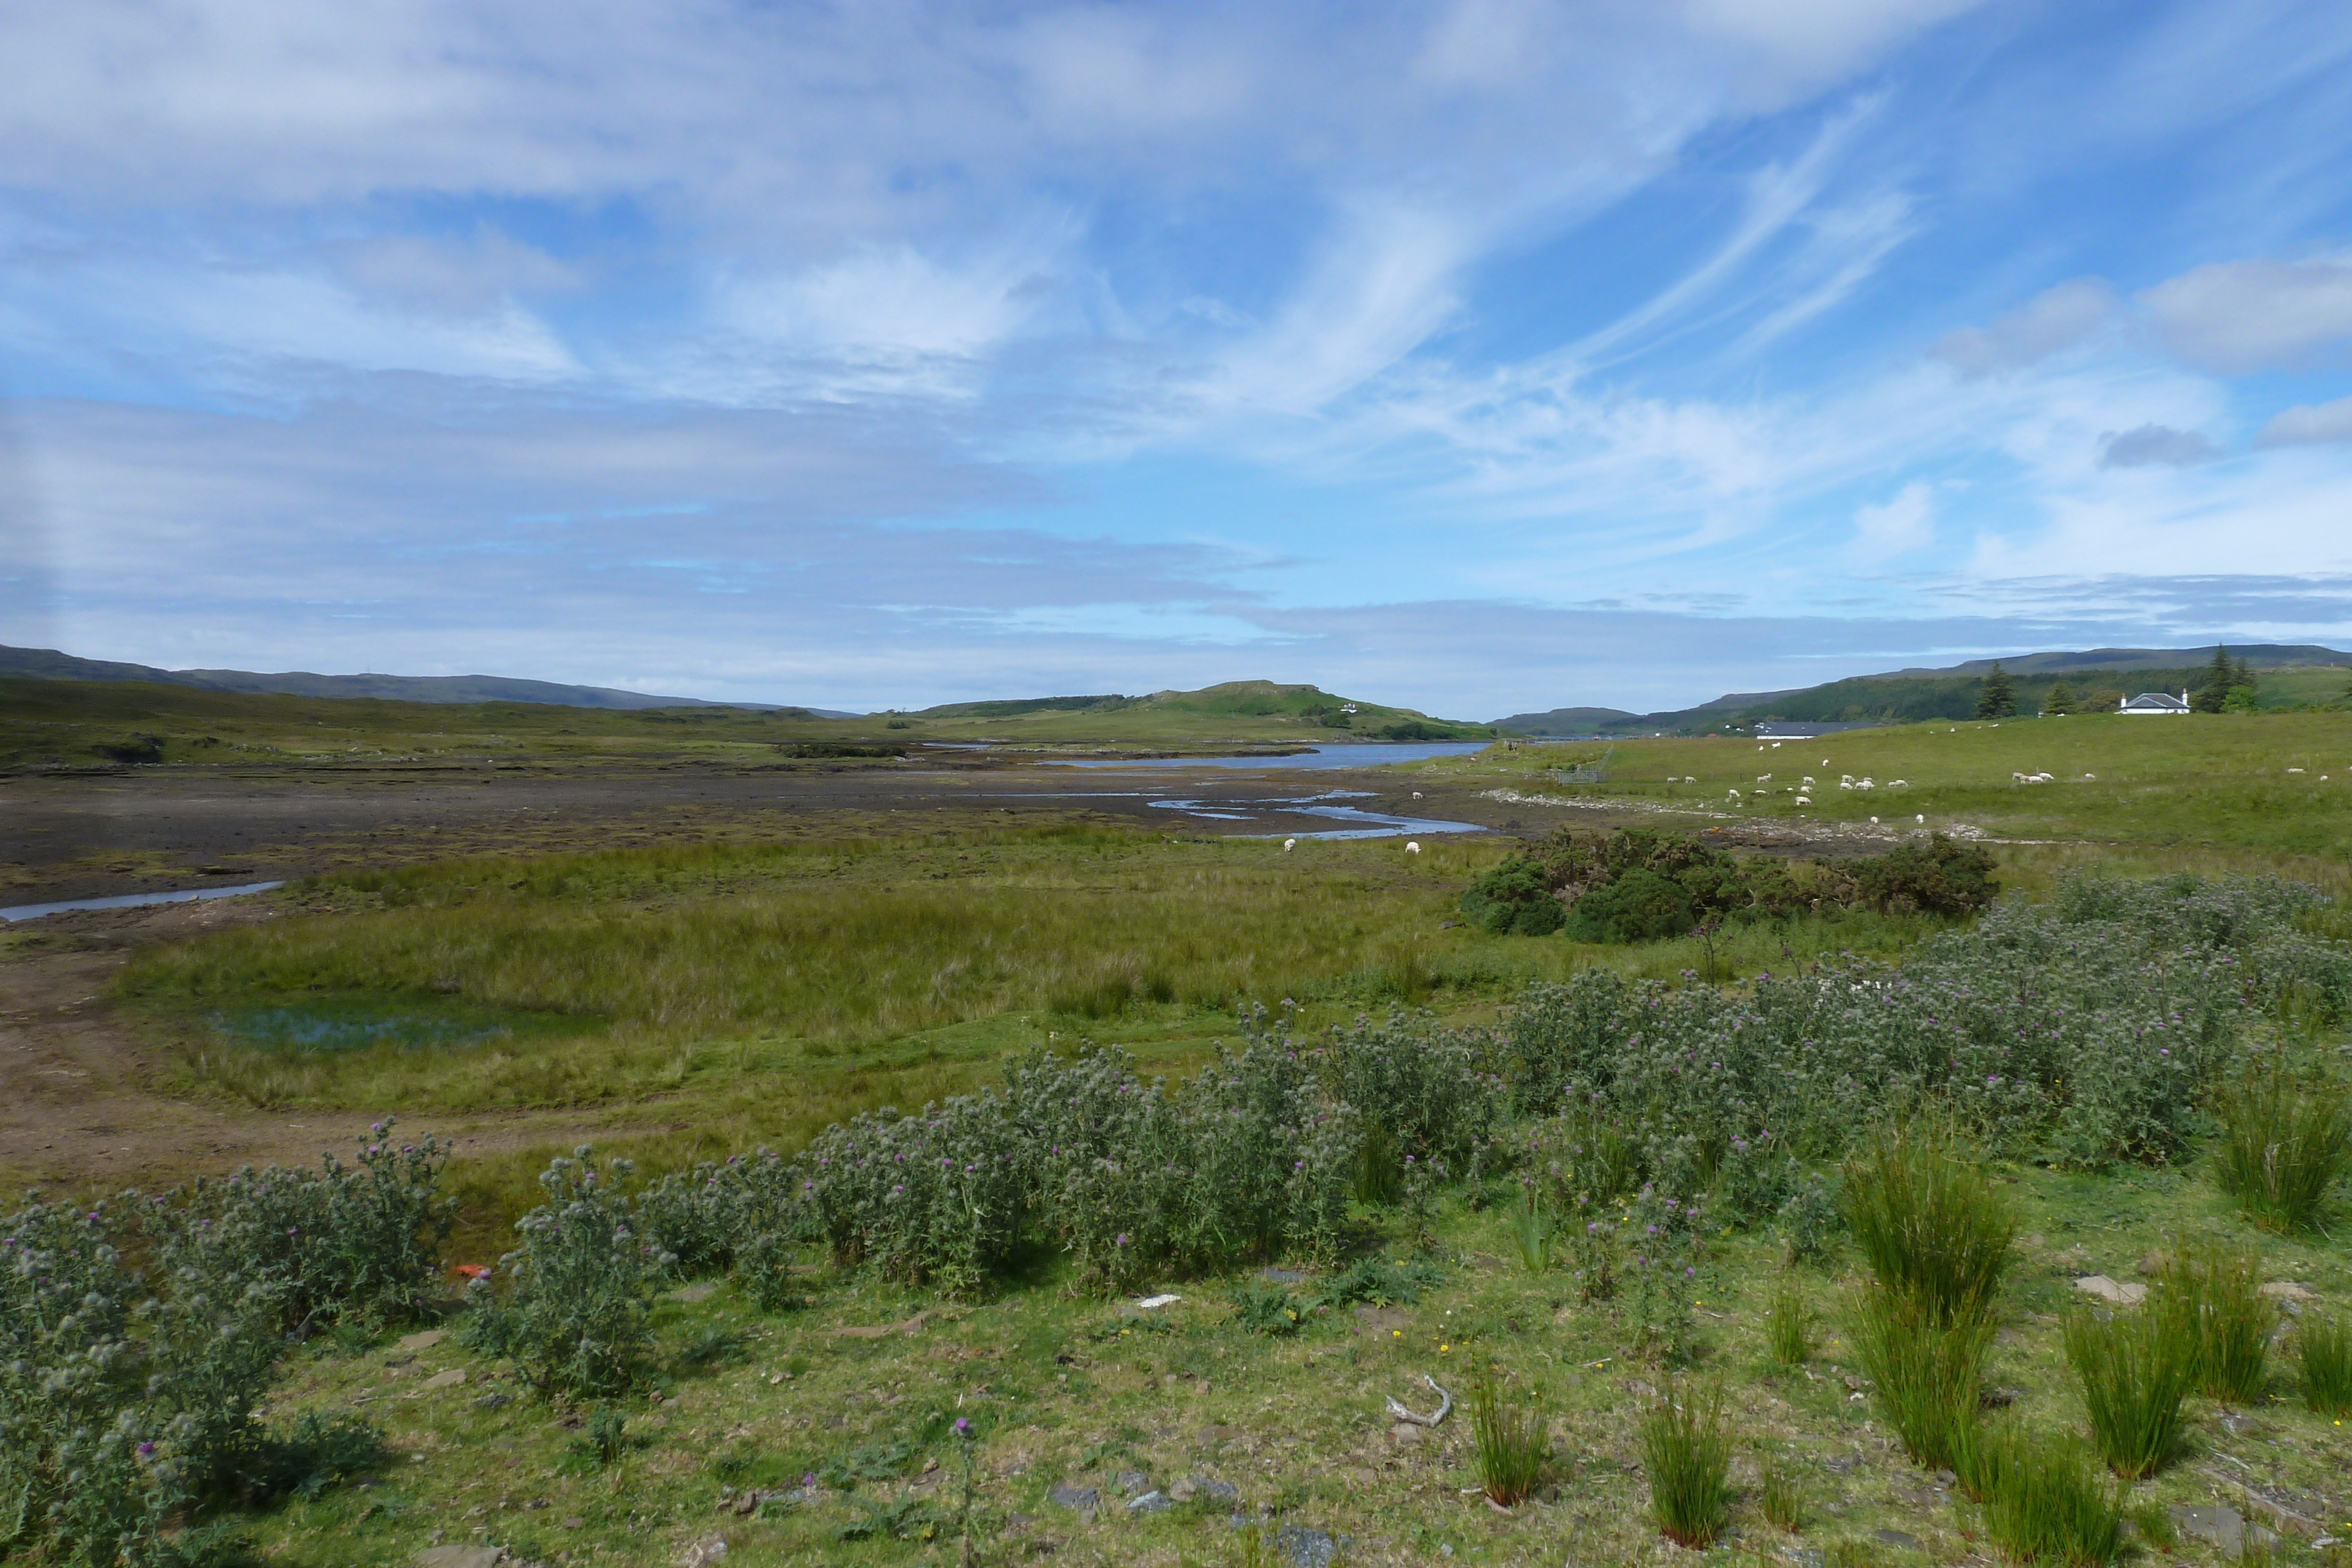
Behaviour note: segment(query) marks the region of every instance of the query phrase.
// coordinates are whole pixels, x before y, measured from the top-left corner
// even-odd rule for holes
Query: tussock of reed
[[[1776,1291],[1764,1316],[1769,1354],[1775,1364],[1787,1369],[1801,1366],[1811,1356],[1811,1316],[1801,1294],[1794,1286],[1784,1283]]]
[[[2261,1294],[2262,1267],[2259,1252],[2231,1249],[2218,1242],[2181,1242],[2173,1247],[2158,1281],[2154,1311],[2173,1320],[2172,1330],[2192,1349],[2195,1386],[2210,1398],[2243,1403],[2258,1398],[2264,1388],[2271,1333],[2279,1318],[2273,1304]]]
[[[2158,1302],[2140,1311],[2106,1314],[2081,1309],[2067,1320],[2063,1333],[2065,1354],[2084,1400],[2095,1448],[2117,1476],[2135,1480],[2155,1473],[2178,1453],[2185,1432],[2184,1401],[2195,1384],[2197,1349],[2193,1323]]]
[[[1531,1496],[1539,1483],[1549,1453],[1544,1416],[1535,1401],[1508,1390],[1498,1372],[1490,1365],[1476,1375],[1470,1390],[1470,1412],[1479,1478],[1486,1497],[1499,1507],[1511,1508]]]
[[[1972,1301],[1962,1301],[1947,1315],[1922,1296],[1891,1290],[1874,1282],[1865,1287],[1849,1324],[1849,1333],[1882,1410],[1908,1454],[1919,1464],[1932,1469],[1952,1465],[1955,1433],[1975,1419],[1985,1362],[1995,1333],[1990,1314]]]
[[[2300,1320],[2295,1332],[2295,1343],[2305,1402],[2315,1413],[2336,1416],[2352,1416],[2352,1332],[2341,1321],[2314,1313]]]
[[[1670,1385],[1642,1418],[1643,1460],[1650,1483],[1654,1517],[1662,1531],[1678,1545],[1701,1550],[1713,1543],[1727,1521],[1730,1498],[1727,1483],[1730,1446],[1723,1426],[1723,1395],[1720,1385],[1689,1393]]]
[[[2011,1245],[2017,1225],[2009,1202],[1973,1161],[1969,1147],[1950,1124],[1935,1113],[1878,1128],[1846,1162],[1841,1198],[1850,1228],[1882,1290],[1909,1298],[1924,1306],[1935,1323],[1948,1324],[1988,1312],[2014,1257]]]
[[[2335,1185],[2352,1165],[2352,1089],[2321,1069],[2299,1072],[2274,1051],[2251,1061],[2211,1097],[2210,1108],[2223,1129],[2212,1154],[2219,1185],[2261,1225],[2281,1231],[2308,1230],[2322,1223]]]
[[[2063,1563],[2085,1568],[2115,1562],[2122,1550],[2122,1500],[2117,1486],[2100,1478],[2095,1466],[2071,1434],[2061,1437],[2011,1438],[1999,1484],[1980,1510],[1986,1534],[2007,1558],[2021,1564]]]

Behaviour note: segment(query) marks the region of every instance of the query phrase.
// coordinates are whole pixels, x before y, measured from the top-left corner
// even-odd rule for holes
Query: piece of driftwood
[[[1434,1382],[1433,1378],[1424,1374],[1423,1382],[1441,1396],[1441,1404],[1433,1414],[1424,1415],[1414,1412],[1392,1397],[1386,1401],[1389,1414],[1396,1420],[1427,1427],[1437,1427],[1451,1410],[1453,1400],[1451,1394]]]

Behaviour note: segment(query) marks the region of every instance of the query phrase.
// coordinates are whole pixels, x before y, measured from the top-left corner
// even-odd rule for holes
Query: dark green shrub
[[[1564,918],[1561,904],[1553,893],[1541,862],[1515,854],[1484,874],[1461,897],[1460,907],[1468,918],[1493,935],[1514,934],[1535,936],[1548,936],[1559,929]]]
[[[539,1180],[549,1200],[517,1222],[524,1245],[500,1260],[494,1280],[477,1280],[470,1293],[477,1311],[463,1333],[467,1343],[488,1354],[507,1356],[533,1388],[574,1398],[612,1396],[628,1390],[644,1373],[651,1300],[670,1260],[635,1228],[630,1207],[618,1189],[630,1169],[629,1161],[613,1160],[601,1171],[583,1145],[572,1159],[557,1158]]]
[[[1671,1385],[1641,1418],[1643,1460],[1650,1485],[1653,1514],[1661,1531],[1679,1546],[1700,1551],[1712,1544],[1727,1521],[1731,1494],[1727,1484],[1730,1446],[1723,1427],[1721,1387],[1685,1396]]]
[[[2186,1429],[2182,1404],[2194,1386],[2197,1354],[2194,1323],[2154,1304],[2141,1311],[2105,1315],[2080,1310],[2068,1319],[2064,1331],[2065,1355],[2082,1394],[2096,1448],[2117,1476],[2135,1480],[2154,1473],[2177,1455]]]
[[[1568,936],[1575,941],[1601,944],[1627,944],[1688,935],[1696,922],[1689,891],[1663,873],[1637,866],[1584,894],[1570,910],[1565,927]]]
[[[1498,1507],[1512,1508],[1531,1495],[1539,1482],[1549,1456],[1549,1441],[1542,1410],[1532,1399],[1509,1393],[1492,1364],[1480,1369],[1472,1380],[1469,1403],[1478,1474],[1486,1496]]]
[[[2212,1096],[2210,1109],[2223,1128],[2213,1152],[2215,1173],[2222,1187],[2261,1224],[2278,1230],[2311,1229],[2322,1221],[2335,1184],[2352,1163],[2352,1089],[2323,1072],[2299,1074],[2273,1053],[2254,1060]]]
[[[1885,914],[1922,913],[1957,917],[1988,907],[2000,892],[1991,854],[1977,845],[1958,843],[1938,832],[1926,847],[1906,844],[1885,854],[1854,862],[1851,867],[1860,900]]]

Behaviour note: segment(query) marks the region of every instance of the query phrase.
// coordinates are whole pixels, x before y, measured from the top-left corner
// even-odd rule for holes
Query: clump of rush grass
[[[1937,1323],[1948,1324],[1988,1311],[2011,1262],[2016,1221],[2010,1204],[1975,1162],[1957,1129],[1939,1113],[1928,1113],[1878,1128],[1847,1162],[1842,1191],[1846,1220],[1882,1289],[1921,1302]]]
[[[1470,1410],[1478,1473],[1486,1497],[1498,1508],[1510,1508],[1526,1500],[1538,1486],[1549,1453],[1544,1418],[1535,1401],[1510,1394],[1498,1372],[1490,1364],[1476,1375],[1470,1391]]]
[[[2000,1483],[1980,1510],[1985,1533],[2009,1560],[2023,1564],[2063,1563],[2084,1568],[2115,1563],[2123,1546],[2123,1507],[2118,1486],[2103,1479],[2076,1439],[2069,1437],[2011,1442]]]
[[[1986,1503],[2000,1492],[2012,1470],[2021,1440],[2013,1422],[1978,1419],[1961,1422],[1952,1431],[1949,1465],[1961,1494],[1974,1503]]]
[[[2337,1416],[2352,1416],[2352,1333],[2341,1321],[2315,1315],[2305,1316],[2297,1326],[2295,1340],[2305,1400],[2308,1407],[2318,1414]]]
[[[1766,1521],[1781,1531],[1796,1534],[1801,1530],[1804,1520],[1804,1504],[1802,1490],[1794,1473],[1776,1460],[1767,1459],[1762,1466],[1759,1505]]]
[[[2274,1051],[2253,1061],[2213,1096],[2209,1106],[2223,1128],[2213,1152],[2215,1175],[2221,1187],[2259,1224],[2282,1231],[2312,1229],[2323,1220],[2332,1187],[2352,1165],[2352,1087],[2321,1071],[2298,1073]]]
[[[1770,1359],[1782,1368],[1801,1367],[1811,1356],[1811,1316],[1801,1293],[1791,1284],[1783,1283],[1776,1291],[1765,1313],[1766,1338]]]
[[[1727,1483],[1730,1447],[1723,1424],[1723,1396],[1719,1385],[1683,1396],[1671,1385],[1642,1419],[1642,1439],[1654,1518],[1663,1533],[1681,1547],[1702,1550],[1714,1542],[1727,1519],[1730,1494]]]
[[[1531,1275],[1542,1275],[1553,1267],[1559,1234],[1558,1224],[1531,1180],[1522,1185],[1522,1201],[1514,1217],[1511,1235],[1524,1270]]]
[[[2195,1385],[2210,1397],[2239,1403],[2258,1399],[2264,1386],[2271,1332],[2277,1322],[2275,1307],[2261,1294],[2262,1270],[2259,1252],[2210,1242],[2176,1244],[2159,1277],[2155,1310],[2176,1320],[2178,1333],[2193,1343]]]
[[[2063,1333],[2065,1354],[2084,1400],[2095,1448],[2116,1476],[2136,1480],[2154,1473],[2177,1454],[2186,1427],[2182,1405],[2194,1385],[2198,1355],[2193,1326],[2179,1314],[2158,1303],[2139,1312],[2107,1314],[2084,1310],[2068,1318]]]
[[[1994,1326],[1990,1313],[1964,1301],[1947,1320],[1926,1300],[1874,1283],[1865,1286],[1848,1330],[1883,1411],[1911,1458],[1925,1467],[1942,1468],[1952,1464],[1955,1433],[1976,1417],[1984,1363],[1993,1339]]]

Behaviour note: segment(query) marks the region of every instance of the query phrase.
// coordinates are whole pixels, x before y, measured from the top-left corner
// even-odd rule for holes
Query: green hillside
[[[1432,719],[1411,709],[1343,699],[1310,686],[1251,681],[1139,697],[1088,696],[961,704],[914,713],[837,718],[798,708],[759,710],[718,706],[625,710],[526,702],[448,703],[236,693],[157,683],[0,677],[0,767],[255,763],[314,765],[505,761],[701,760],[751,766],[857,758],[881,767],[926,742],[1027,747],[1126,747],[1179,751],[1352,740],[1491,738],[1494,727]]]

